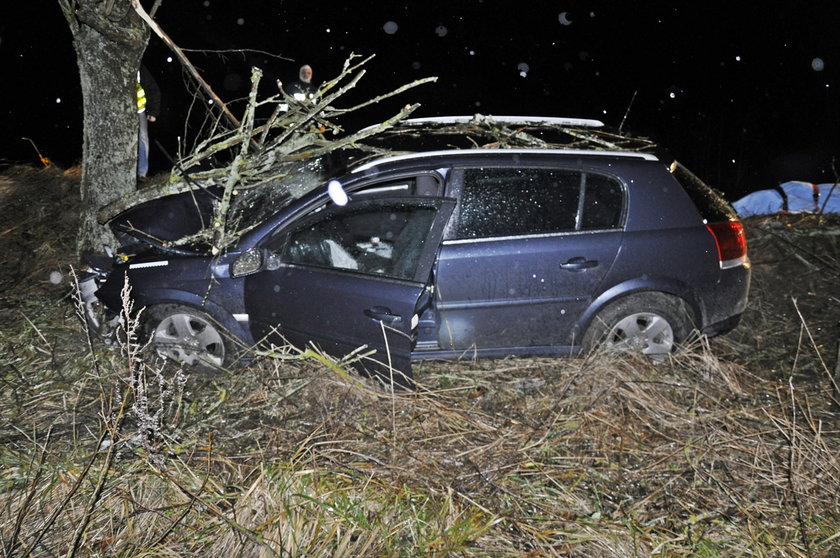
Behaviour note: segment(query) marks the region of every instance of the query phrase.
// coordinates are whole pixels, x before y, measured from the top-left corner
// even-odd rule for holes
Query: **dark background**
[[[393,115],[400,105],[417,101],[423,105],[413,116],[485,113],[597,118],[617,128],[625,117],[624,130],[660,141],[696,173],[734,199],[751,190],[768,188],[787,180],[834,182],[833,157],[840,154],[840,10],[836,2],[782,3],[734,2],[539,2],[496,0],[404,2],[313,2],[274,0],[165,0],[155,19],[180,47],[218,52],[189,52],[189,57],[238,116],[249,85],[252,64],[265,70],[263,93],[271,95],[276,79],[291,83],[302,63],[313,65],[316,82],[335,77],[348,54],[375,55],[366,75],[345,103],[372,97],[420,77],[439,76],[438,81],[371,108],[345,124],[363,126]],[[37,154],[25,137],[31,138],[44,155],[68,167],[81,158],[81,97],[71,35],[55,0],[21,0],[5,6],[0,26],[0,131],[0,162],[38,163]],[[179,137],[190,137],[185,125],[190,99],[180,67],[164,44],[153,35],[144,60],[163,90],[163,114],[149,131],[168,153],[176,153]],[[152,172],[166,170],[169,164],[159,146],[152,145]],[[561,13],[572,23],[563,25]]]

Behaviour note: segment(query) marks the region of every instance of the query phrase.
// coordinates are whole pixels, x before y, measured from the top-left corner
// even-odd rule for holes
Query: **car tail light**
[[[715,240],[717,246],[721,269],[726,269],[738,266],[744,264],[747,260],[747,246],[745,232],[741,223],[737,221],[727,221],[708,224],[706,225]]]

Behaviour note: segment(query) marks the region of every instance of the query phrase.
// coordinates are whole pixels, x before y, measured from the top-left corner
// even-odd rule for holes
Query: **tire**
[[[583,337],[582,348],[588,352],[600,346],[608,350],[638,352],[656,358],[670,353],[677,345],[685,340],[693,328],[693,320],[684,302],[679,298],[661,293],[650,292],[631,295],[609,304],[596,315]]]
[[[144,313],[144,328],[151,348],[162,358],[170,359],[180,364],[210,370],[221,368],[230,365],[232,361],[232,344],[229,339],[229,334],[207,315],[191,307],[176,305],[161,305],[147,308]]]

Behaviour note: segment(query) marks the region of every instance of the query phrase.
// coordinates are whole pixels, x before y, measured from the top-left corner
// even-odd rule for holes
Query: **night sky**
[[[357,115],[359,126],[391,116],[403,103],[421,102],[417,116],[483,113],[597,118],[616,128],[627,114],[624,130],[655,139],[704,179],[734,199],[751,190],[767,188],[787,180],[833,182],[832,160],[840,151],[840,6],[834,0],[799,3],[719,2],[605,2],[474,0],[439,2],[344,2],[344,7],[328,8],[338,3],[273,0],[164,0],[156,19],[180,47],[217,52],[188,54],[217,92],[239,114],[249,86],[250,66],[263,68],[266,94],[275,80],[292,81],[303,62],[314,66],[316,82],[336,76],[347,54],[376,55],[360,85],[347,102],[368,98],[423,76],[437,76],[441,79]],[[0,162],[38,163],[35,151],[22,137],[31,137],[44,155],[66,166],[79,162],[81,151],[81,98],[71,36],[55,0],[26,0],[6,5],[0,25],[0,62],[4,71],[0,91]],[[183,129],[189,99],[178,63],[168,61],[169,50],[153,36],[144,61],[163,88],[163,115],[149,130],[167,151],[174,152]],[[152,146],[152,172],[167,169],[167,162],[159,147]]]

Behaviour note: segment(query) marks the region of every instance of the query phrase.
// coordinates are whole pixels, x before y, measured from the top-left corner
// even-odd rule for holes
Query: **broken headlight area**
[[[108,342],[114,339],[117,328],[120,322],[120,316],[105,306],[96,295],[96,293],[109,276],[112,269],[113,258],[102,256],[86,257],[86,263],[83,267],[77,282],[77,298],[79,302],[82,316],[89,331],[98,337]]]

